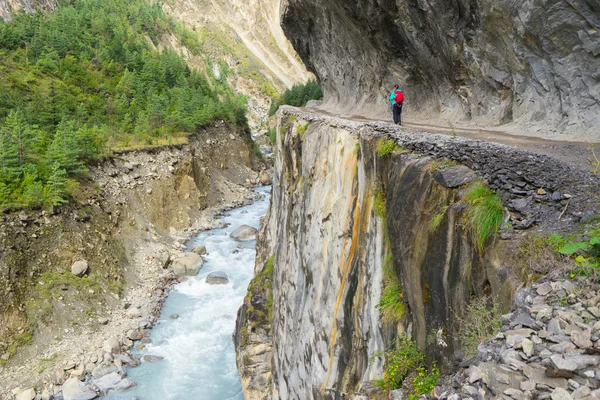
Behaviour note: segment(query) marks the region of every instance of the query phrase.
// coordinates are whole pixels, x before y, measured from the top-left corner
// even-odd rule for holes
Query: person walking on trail
[[[392,105],[392,110],[393,122],[398,125],[402,125],[402,109],[404,98],[403,92],[396,83],[392,92],[389,97],[389,99]]]
[[[394,121],[393,112],[395,101],[395,92],[399,87],[400,86],[396,84],[392,90],[388,98],[389,110],[390,114],[390,118],[393,122]]]

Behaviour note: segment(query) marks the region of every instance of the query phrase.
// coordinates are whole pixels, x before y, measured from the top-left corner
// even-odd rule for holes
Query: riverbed
[[[264,196],[248,206],[230,211],[222,218],[227,227],[203,232],[188,244],[189,249],[199,244],[206,246],[208,254],[204,257],[206,262],[198,275],[174,287],[164,305],[160,318],[151,331],[151,343],[134,355],[138,356],[151,355],[165,358],[157,362],[143,362],[138,368],[128,368],[128,378],[136,382],[137,386],[124,392],[113,392],[104,398],[114,400],[156,400],[171,399],[242,400],[243,396],[239,375],[236,366],[232,334],[235,328],[237,310],[241,306],[254,272],[255,252],[255,241],[239,243],[229,237],[230,233],[240,225],[249,225],[258,228],[261,219],[268,211],[270,187],[264,187],[256,190]],[[229,276],[230,282],[226,285],[208,285],[205,281],[206,276],[213,271],[223,271]]]

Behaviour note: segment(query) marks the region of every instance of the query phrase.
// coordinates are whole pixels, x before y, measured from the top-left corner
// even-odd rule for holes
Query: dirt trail
[[[591,142],[578,142],[562,141],[543,139],[535,137],[513,135],[501,131],[460,127],[442,126],[413,121],[405,121],[403,128],[416,132],[424,132],[448,135],[456,135],[470,139],[488,141],[507,145],[538,154],[542,154],[556,159],[562,162],[573,165],[583,170],[590,171],[595,170],[591,163],[595,161],[589,149]],[[392,126],[392,122],[383,121],[359,116],[343,117],[354,122],[375,123],[388,123]],[[326,111],[315,108],[306,108],[306,112],[313,112],[335,117],[335,115]],[[600,153],[600,146],[596,146],[596,154]]]

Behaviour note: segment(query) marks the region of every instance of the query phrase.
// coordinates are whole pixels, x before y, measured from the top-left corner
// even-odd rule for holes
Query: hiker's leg
[[[399,104],[399,113],[398,120],[401,126],[402,124],[402,108],[403,104],[401,104],[403,103]]]

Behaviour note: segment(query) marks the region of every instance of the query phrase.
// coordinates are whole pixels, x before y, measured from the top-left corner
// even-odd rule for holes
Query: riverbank
[[[29,213],[27,226],[21,227],[31,242],[47,244],[50,236],[57,236],[56,245],[38,249],[30,244],[32,256],[21,268],[28,279],[13,289],[11,293],[21,294],[16,306],[30,324],[22,324],[21,332],[28,332],[33,316],[39,316],[30,344],[9,355],[0,369],[0,398],[11,398],[16,393],[35,387],[38,394],[60,393],[62,384],[70,377],[82,378],[104,364],[123,364],[123,360],[106,357],[107,341],[119,340],[119,346],[129,347],[128,332],[133,331],[142,334],[159,314],[170,284],[177,279],[165,266],[185,251],[184,243],[200,231],[218,226],[221,212],[249,203],[257,196],[251,190],[257,180],[261,164],[255,160],[247,139],[225,125],[200,130],[189,145],[123,154],[92,168],[87,200],[78,200],[78,205],[64,207],[57,214]],[[81,280],[73,279],[69,267],[78,259],[86,259],[89,265],[87,277]],[[123,262],[111,264],[111,269],[105,268],[119,248]],[[2,230],[17,226],[9,222],[20,217],[8,215]],[[98,284],[101,279],[119,285]],[[92,241],[119,244],[102,246]],[[73,221],[74,226],[65,227],[66,221]],[[8,230],[3,236],[10,237],[14,234]],[[103,225],[96,225],[98,220],[106,221]],[[13,264],[7,263],[9,274]],[[39,308],[44,314],[36,314]]]

